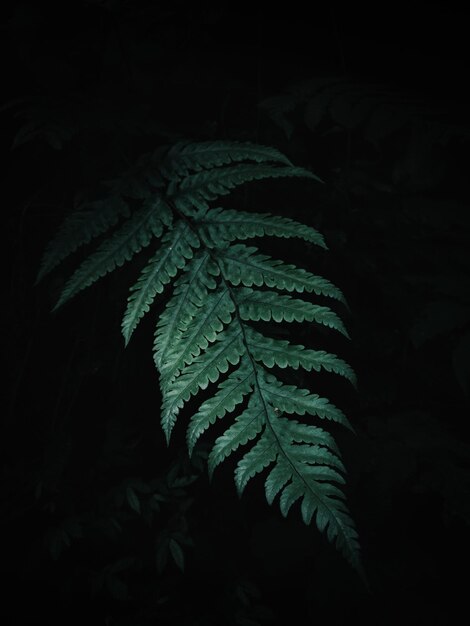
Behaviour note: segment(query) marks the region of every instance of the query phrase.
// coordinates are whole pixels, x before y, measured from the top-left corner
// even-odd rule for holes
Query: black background
[[[138,2],[73,2],[58,6],[49,2],[5,4],[1,12],[2,81],[5,106],[0,114],[3,157],[3,286],[4,426],[2,435],[3,609],[10,624],[284,624],[298,618],[304,624],[452,624],[465,603],[470,511],[468,449],[469,390],[468,119],[466,15],[448,3],[369,5],[344,4],[266,6],[248,11],[231,3],[201,4]],[[35,288],[34,283],[43,249],[80,194],[128,168],[144,152],[180,138],[249,140],[278,147],[296,164],[312,168],[327,184],[320,189],[303,182],[258,184],[248,197],[258,210],[273,210],[319,227],[331,247],[327,258],[297,246],[268,242],[266,250],[328,277],[346,293],[352,313],[343,313],[353,340],[330,345],[349,359],[360,377],[358,394],[337,381],[321,380],[322,390],[349,415],[358,436],[334,430],[348,469],[348,501],[358,529],[371,592],[315,528],[304,528],[293,511],[285,521],[276,507],[265,504],[262,481],[255,481],[238,501],[229,462],[209,484],[204,468],[190,465],[185,455],[183,423],[178,425],[168,449],[159,425],[160,394],[151,356],[152,319],[146,319],[125,352],[120,334],[122,307],[135,272],[126,268],[100,282],[54,315],[50,311],[77,257]],[[300,113],[293,117],[293,133],[286,135],[258,103],[285,92],[291,83],[328,76],[347,77],[359,84],[380,84],[414,99],[449,131],[445,139],[418,145],[413,126],[369,142],[362,128],[348,135],[327,117],[314,129]],[[181,573],[171,556],[160,573],[154,561],[162,533],[181,533],[186,569]],[[146,503],[155,489],[168,497],[159,514],[145,520]],[[175,461],[177,476],[197,475],[195,482],[162,488]]]

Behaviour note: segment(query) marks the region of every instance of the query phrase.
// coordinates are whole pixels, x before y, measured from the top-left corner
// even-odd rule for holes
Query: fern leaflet
[[[240,317],[245,320],[262,321],[289,322],[295,321],[300,322],[308,321],[318,323],[339,331],[348,338],[349,336],[343,323],[337,314],[327,307],[313,304],[309,302],[286,295],[281,295],[277,292],[271,291],[257,291],[246,288],[241,288],[235,291],[239,305]]]
[[[296,167],[281,167],[262,164],[251,165],[241,164],[232,166],[216,168],[187,176],[179,182],[172,181],[169,186],[168,191],[170,198],[177,208],[188,217],[197,217],[209,210],[209,202],[214,201],[221,196],[229,194],[236,187],[246,182],[269,178],[292,177],[302,177],[320,180],[309,171]]]
[[[158,200],[154,203],[150,203],[134,213],[109,239],[105,240],[93,254],[87,258],[71,277],[67,283],[55,308],[59,307],[80,291],[131,259],[134,255],[149,244],[153,237],[160,237],[163,231],[164,226],[171,222],[171,214],[167,205]]]
[[[122,324],[123,334],[127,344],[140,319],[147,313],[157,293],[161,293],[165,286],[185,265],[187,260],[193,257],[193,248],[198,248],[200,244],[198,239],[188,228],[185,224],[179,222],[176,226],[174,231],[169,231],[162,241],[162,245],[144,268],[138,281],[131,289],[131,294],[128,299],[128,303]]]
[[[90,242],[93,238],[97,237],[115,225],[121,217],[129,217],[129,207],[120,196],[112,196],[105,201],[97,201],[86,204],[72,214],[65,221],[54,239],[50,242],[42,259],[36,282],[41,280],[65,259],[81,246]]]
[[[230,242],[236,239],[244,239],[268,235],[287,238],[298,237],[326,249],[327,248],[323,236],[313,228],[306,226],[288,218],[266,214],[247,213],[242,211],[226,210],[219,208],[209,210],[204,216],[200,230],[204,243],[210,247],[219,248],[223,241]]]
[[[236,244],[220,251],[218,255],[221,267],[228,280],[235,286],[242,284],[248,287],[264,285],[290,291],[305,292],[313,292],[318,295],[327,296],[345,303],[345,298],[339,289],[330,282],[322,277],[316,276],[305,270],[261,254],[255,254],[258,250],[254,247],[248,247],[242,244]]]
[[[171,181],[187,176],[191,171],[196,172],[233,163],[250,160],[257,163],[268,162],[277,162],[284,165],[291,166],[293,165],[284,155],[274,148],[253,144],[222,141],[193,143],[187,142],[178,142],[171,147],[160,169],[161,174]]]

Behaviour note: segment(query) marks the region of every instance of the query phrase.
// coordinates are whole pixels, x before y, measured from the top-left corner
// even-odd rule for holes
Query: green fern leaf
[[[280,459],[270,471],[265,482],[265,491],[266,499],[269,505],[272,505],[276,497],[284,488],[289,481],[290,480],[286,462]]]
[[[310,424],[306,424],[290,418],[278,417],[279,428],[289,440],[290,442],[311,444],[317,446],[323,446],[340,458],[341,456],[336,443],[331,435],[321,428]],[[269,393],[265,398],[265,404],[273,407],[274,414],[278,414],[278,408],[273,405],[269,400]]]
[[[352,369],[346,362],[334,355],[324,351],[307,349],[300,345],[292,345],[289,341],[267,337],[247,326],[245,333],[249,341],[251,354],[255,360],[262,362],[265,366],[270,368],[275,365],[281,368],[292,367],[297,370],[300,366],[308,371],[324,369],[329,372],[333,372],[347,378],[352,384],[356,386],[356,378]]]
[[[171,379],[187,365],[193,362],[195,357],[208,347],[210,343],[214,342],[218,334],[232,319],[232,314],[236,308],[227,287],[221,287],[216,291],[212,292],[203,299],[188,327],[181,335],[173,340],[173,346],[171,351],[168,355],[168,360],[171,364],[164,364],[161,369],[161,374],[164,379]]]
[[[297,440],[306,441],[310,441],[315,445],[310,446],[291,446],[292,459],[296,458],[297,462],[306,464],[308,458],[314,463],[329,463],[337,466],[342,470],[342,465],[337,455],[330,452],[327,449],[315,444],[316,439],[321,441],[322,437],[313,437],[310,432],[311,426],[305,428],[305,436],[303,435]],[[290,471],[289,463],[283,456],[279,456],[276,464],[270,471],[265,482],[265,493],[268,504],[272,505],[276,497],[284,488],[292,478]],[[327,468],[330,478],[341,484],[345,482],[342,475],[330,468]],[[286,429],[293,430],[291,426],[304,426],[293,420],[289,420],[289,424],[286,424]],[[286,515],[288,511],[286,506],[287,502],[283,499],[281,503],[281,510]],[[317,465],[317,472],[323,471],[320,465]],[[303,494],[300,490],[298,498]],[[290,503],[290,506],[294,503],[295,500]]]
[[[216,253],[224,275],[235,286],[242,284],[247,287],[264,285],[290,291],[305,292],[313,292],[318,295],[330,297],[345,303],[345,299],[341,291],[334,285],[324,278],[314,275],[304,269],[272,259],[268,255],[254,254],[259,250],[255,247],[248,247],[242,244],[236,244]]]
[[[68,281],[54,310],[61,306],[80,291],[89,286],[108,273],[122,265],[150,243],[153,237],[160,237],[163,231],[164,226],[171,223],[171,214],[166,204],[161,201],[157,201],[139,210],[109,239],[103,242],[94,254],[87,258]]]
[[[191,455],[194,447],[201,434],[206,431],[209,426],[215,423],[216,419],[222,417],[227,413],[231,412],[242,402],[244,397],[252,390],[253,386],[254,375],[251,367],[247,362],[242,359],[240,366],[234,371],[223,381],[219,384],[217,393],[202,404],[197,412],[191,418],[187,431],[187,442],[190,455]]]
[[[237,162],[249,160],[259,163],[264,162],[277,162],[289,166],[293,165],[284,155],[274,148],[255,144],[224,141],[217,141],[213,142],[201,142],[197,143],[179,142],[172,146],[162,164],[160,173],[171,181],[189,175],[192,170],[196,172]]]
[[[299,388],[293,385],[288,385],[284,384],[271,374],[266,373],[264,382],[260,383],[260,389],[263,394],[269,401],[274,406],[284,412],[290,414],[294,413],[300,415],[308,414],[339,423],[352,430],[352,426],[342,411],[333,405],[326,399],[321,397],[316,394],[310,394],[308,390]]]
[[[292,436],[290,420],[278,417],[272,407],[268,405],[266,409],[266,428],[255,446],[239,461],[235,475],[237,487],[240,494],[251,478],[274,462],[275,466],[268,476],[265,484],[267,501],[271,503],[279,492],[281,513],[286,516],[294,503],[301,498],[301,511],[304,522],[308,525],[315,514],[317,526],[322,533],[326,528],[329,541],[334,541],[347,560],[359,571],[361,571],[357,533],[347,512],[342,491],[332,483],[344,484],[344,479],[337,469],[343,471],[342,463],[336,455],[323,446],[314,444],[298,445]]]
[[[235,290],[236,298],[239,304],[239,312],[242,320],[289,322],[295,321],[300,322],[308,321],[318,323],[339,331],[345,336],[349,338],[347,331],[338,315],[327,307],[313,304],[300,299],[270,291],[255,291],[245,288]]]
[[[205,244],[212,248],[219,248],[225,240],[227,243],[237,239],[244,239],[268,235],[287,238],[297,237],[326,249],[326,244],[322,235],[313,228],[299,223],[289,218],[267,214],[249,213],[241,211],[227,210],[220,208],[209,209],[198,222],[201,236]]]
[[[120,218],[129,216],[129,206],[118,196],[112,196],[108,199],[103,201],[90,202],[73,213],[66,219],[56,236],[47,247],[42,259],[36,282],[40,281],[66,258],[81,246],[88,243],[114,226]]]
[[[185,177],[182,181],[170,183],[168,191],[170,199],[179,210],[189,217],[196,217],[202,215],[209,207],[209,202],[214,200],[221,196],[229,194],[236,187],[247,182],[269,178],[292,177],[300,177],[313,179],[319,181],[317,177],[307,170],[297,167],[279,167],[261,164],[248,165],[243,164],[233,166],[223,167],[207,170]]]
[[[258,252],[256,248],[231,241],[267,236],[294,237],[327,248],[321,235],[314,229],[284,217],[211,208],[209,203],[247,181],[290,176],[318,179],[308,171],[292,166],[289,160],[273,148],[233,142],[178,143],[164,155],[162,149],[142,162],[125,179],[112,182],[114,190],[130,189],[140,206],[83,262],[68,281],[57,306],[123,264],[153,241],[155,250],[131,289],[121,327],[126,343],[165,286],[171,294],[155,328],[154,360],[159,372],[162,397],[161,424],[168,443],[180,412],[194,396],[207,389],[206,397],[189,421],[186,434],[189,453],[209,428],[222,418],[228,425],[214,443],[208,458],[209,474],[228,457],[245,447],[235,469],[235,484],[240,495],[253,477],[269,468],[265,481],[266,499],[271,504],[277,496],[284,516],[298,499],[305,524],[315,518],[317,525],[360,572],[357,536],[339,487],[344,483],[344,469],[336,443],[330,434],[313,423],[304,423],[284,416],[298,414],[351,427],[343,412],[325,398],[283,382],[267,370],[274,367],[334,372],[355,383],[353,368],[336,355],[266,336],[248,324],[252,321],[314,323],[349,336],[340,317],[328,307],[270,289],[326,296],[346,303],[342,292],[326,279]],[[71,219],[47,252],[40,272],[41,276],[77,248],[115,225],[127,206],[109,203],[90,213],[89,225],[82,213]],[[175,547],[175,560],[183,562]],[[154,182],[160,187],[156,200]]]
[[[259,400],[259,394],[253,394],[249,399],[247,408],[239,415],[235,418],[235,422],[226,430],[224,434],[218,437],[208,457],[208,470],[211,478],[216,467],[222,462],[240,446],[244,445],[257,436],[262,429],[264,424],[264,408],[262,404]]]
[[[157,324],[154,346],[154,359],[157,367],[162,370],[166,362],[166,356],[170,347],[180,341],[181,337],[198,311],[207,296],[208,289],[214,289],[217,284],[214,279],[220,272],[219,267],[215,265],[206,251],[202,251],[193,258],[187,265],[184,273],[176,280],[172,298],[168,302]]]
[[[148,311],[157,293],[161,293],[164,288],[193,255],[193,248],[198,248],[200,244],[199,239],[191,232],[186,224],[179,222],[162,240],[163,244],[144,268],[138,281],[131,289],[131,294],[128,299],[128,303],[122,324],[122,330],[126,345],[140,320]]]
[[[168,442],[175,423],[177,414],[187,400],[201,389],[205,389],[210,382],[215,383],[221,375],[227,371],[230,365],[236,365],[239,361],[244,352],[241,329],[232,324],[228,328],[210,347],[193,361],[174,381],[168,382],[162,381],[162,391],[164,395],[162,407],[161,423]]]
[[[254,446],[242,458],[239,462],[235,471],[235,482],[239,496],[241,496],[249,480],[269,466],[277,458],[278,448],[276,439],[266,427],[262,434]]]

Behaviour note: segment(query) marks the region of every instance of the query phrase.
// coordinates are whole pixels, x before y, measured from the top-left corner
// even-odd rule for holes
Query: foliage
[[[56,308],[152,244],[153,250],[136,283],[131,288],[121,327],[127,345],[140,320],[147,314],[155,298],[170,284],[175,285],[155,329],[154,357],[163,397],[161,423],[168,442],[181,409],[198,393],[216,382],[219,386],[194,410],[186,433],[190,455],[201,436],[214,422],[236,412],[234,422],[218,437],[208,459],[210,472],[241,446],[254,443],[237,464],[235,480],[239,495],[254,476],[272,465],[265,484],[266,497],[270,505],[278,494],[284,517],[299,498],[303,520],[308,525],[314,517],[319,531],[324,531],[353,566],[361,572],[357,535],[337,484],[343,484],[344,467],[332,437],[321,427],[287,418],[285,414],[306,414],[350,426],[344,414],[326,399],[290,384],[267,370],[275,367],[334,372],[355,384],[355,373],[343,359],[323,350],[316,350],[265,335],[248,322],[314,322],[349,336],[342,322],[332,309],[273,291],[304,292],[344,301],[341,291],[326,279],[258,252],[257,247],[231,242],[260,236],[297,237],[325,248],[323,237],[315,230],[283,216],[210,208],[211,203],[244,182],[266,178],[295,177],[317,178],[308,171],[294,166],[277,150],[250,143],[221,142],[179,143],[170,147],[152,173],[151,182],[139,208],[127,209],[124,198],[112,196],[97,207],[80,207],[66,221],[44,255],[38,278],[42,277],[83,244],[110,230],[124,214],[124,219],[77,268],[64,287]],[[164,544],[180,568],[185,566],[179,545],[169,537]],[[134,511],[139,504],[132,491],[126,495]]]

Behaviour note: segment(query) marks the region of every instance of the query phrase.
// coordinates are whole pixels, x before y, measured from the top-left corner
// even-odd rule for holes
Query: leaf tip
[[[34,283],[34,287],[37,287],[43,279],[45,274],[42,270],[39,270],[36,276]]]
[[[131,331],[123,325],[122,329],[122,333],[124,341],[124,347],[126,348],[128,345],[129,344],[132,333],[132,331]]]
[[[59,298],[59,299],[56,303],[51,310],[51,313],[55,313],[59,310],[58,309],[62,307],[64,302],[62,298]]]

